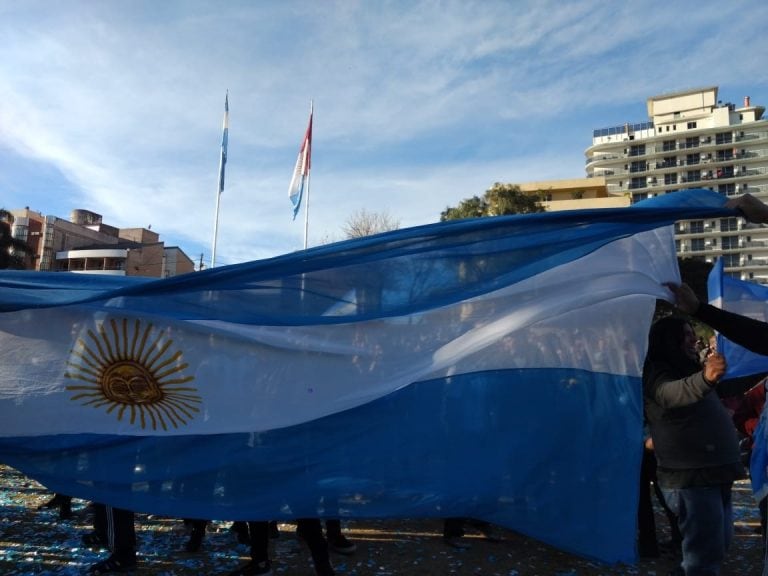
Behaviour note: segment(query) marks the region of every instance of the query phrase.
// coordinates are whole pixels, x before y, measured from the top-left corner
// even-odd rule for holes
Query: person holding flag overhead
[[[731,493],[733,482],[745,477],[741,462],[737,434],[730,415],[720,401],[715,389],[727,368],[725,358],[715,351],[702,367],[697,356],[695,332],[687,320],[677,316],[667,316],[657,321],[651,328],[642,379],[645,411],[658,464],[657,477],[664,499],[674,514],[682,537],[682,552],[681,573],[685,576],[717,576],[733,536]]]
[[[757,354],[768,356],[768,323],[747,317],[700,302],[693,290],[686,284],[666,284],[673,294],[675,304],[681,311],[690,315],[705,323],[733,342]],[[752,196],[748,194],[729,201],[725,206],[737,210],[749,221],[755,223],[768,223],[768,206]],[[763,435],[757,434],[755,450],[751,463],[753,489],[760,500],[766,482],[765,465],[765,455],[768,449]],[[709,572],[697,572],[693,569],[689,574],[718,574],[719,568]],[[764,562],[763,576],[768,576],[768,562]],[[684,555],[683,568],[688,576],[685,559],[685,540],[683,545]],[[764,466],[757,466],[755,462],[762,462]],[[755,475],[760,476],[763,480],[757,480]]]

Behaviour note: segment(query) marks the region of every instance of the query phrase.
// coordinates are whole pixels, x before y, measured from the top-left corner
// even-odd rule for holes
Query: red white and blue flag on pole
[[[293,219],[295,220],[300,208],[305,186],[308,178],[311,165],[311,149],[313,112],[311,110],[307,129],[298,155],[293,174],[289,187],[289,197],[293,207]]]

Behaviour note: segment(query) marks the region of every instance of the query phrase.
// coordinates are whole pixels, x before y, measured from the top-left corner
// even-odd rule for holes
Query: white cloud
[[[658,1],[645,3],[453,1],[339,2],[70,2],[60,5],[39,1],[0,4],[0,148],[50,164],[79,192],[75,198],[46,197],[45,213],[67,214],[76,206],[102,212],[108,222],[121,226],[148,225],[190,251],[210,251],[224,91],[229,88],[231,107],[230,158],[222,206],[218,254],[221,263],[269,256],[301,247],[304,224],[290,221],[287,185],[313,97],[316,111],[311,238],[333,238],[355,208],[385,209],[404,226],[434,221],[445,207],[486,189],[494,181],[523,181],[583,176],[583,155],[593,129],[614,122],[603,110],[629,110],[633,117],[618,121],[644,121],[645,98],[662,92],[715,84],[724,90],[754,88],[752,101],[765,104],[766,80],[759,72],[768,43],[761,26],[768,13],[762,2],[737,2],[738,12],[751,16],[723,21],[722,7]],[[9,206],[31,204],[16,190],[2,201]]]

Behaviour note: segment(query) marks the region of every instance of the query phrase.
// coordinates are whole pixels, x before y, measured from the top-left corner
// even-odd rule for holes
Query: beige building
[[[718,87],[708,87],[651,97],[647,101],[648,121],[600,129],[593,132],[592,145],[586,152],[586,169],[588,178],[604,178],[609,195],[625,197],[629,195],[633,203],[654,196],[686,189],[708,188],[728,197],[750,193],[768,202],[768,120],[763,118],[765,107],[752,104],[749,96],[739,105],[718,100]],[[679,256],[702,259],[709,262],[722,257],[726,272],[745,280],[768,283],[768,227],[746,224],[741,218],[724,218],[713,220],[691,220],[677,223],[676,243]]]
[[[19,210],[9,210],[14,217],[12,232],[14,237],[26,242],[31,250],[27,268],[40,271],[65,271],[81,273],[127,276],[168,277],[194,271],[194,263],[179,247],[167,247],[159,239],[159,234],[148,229],[140,228],[120,229],[103,223],[101,215],[85,210],[73,210],[69,221],[53,216],[46,216],[26,208]]]
[[[521,191],[527,194],[536,194],[542,198],[541,204],[548,211],[555,211],[581,209],[628,207],[630,203],[630,194],[618,195],[609,194],[605,178],[600,177],[580,178],[529,182],[518,185]]]

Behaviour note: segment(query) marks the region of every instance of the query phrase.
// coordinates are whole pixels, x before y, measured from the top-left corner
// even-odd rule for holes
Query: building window
[[[718,185],[717,190],[721,195],[731,196],[736,194],[736,188],[735,184],[731,183],[731,184]]]
[[[726,267],[739,267],[739,254],[723,254],[722,257],[723,265]]]
[[[723,236],[721,242],[723,250],[732,250],[738,248],[738,236]]]
[[[720,228],[721,232],[725,232],[736,231],[738,230],[738,219],[734,217],[735,218],[728,218],[720,219]]]
[[[687,124],[687,128],[690,129],[694,129],[697,127],[697,123],[695,122],[688,122]]]
[[[694,234],[699,233],[704,233],[704,224],[703,220],[693,220],[689,222],[689,229],[690,233]]]
[[[676,173],[673,173],[669,174],[665,174],[664,177],[664,183],[665,185],[669,185],[676,184],[677,182],[677,175]]]
[[[732,134],[729,132],[720,132],[715,135],[715,140],[716,144],[723,144],[732,142]]]
[[[703,238],[698,238],[696,239],[692,239],[691,242],[691,250],[694,251],[704,251],[705,249],[705,242]]]
[[[716,160],[719,162],[731,160],[733,159],[733,151],[729,149],[727,150],[721,150],[717,151],[716,156]]]

